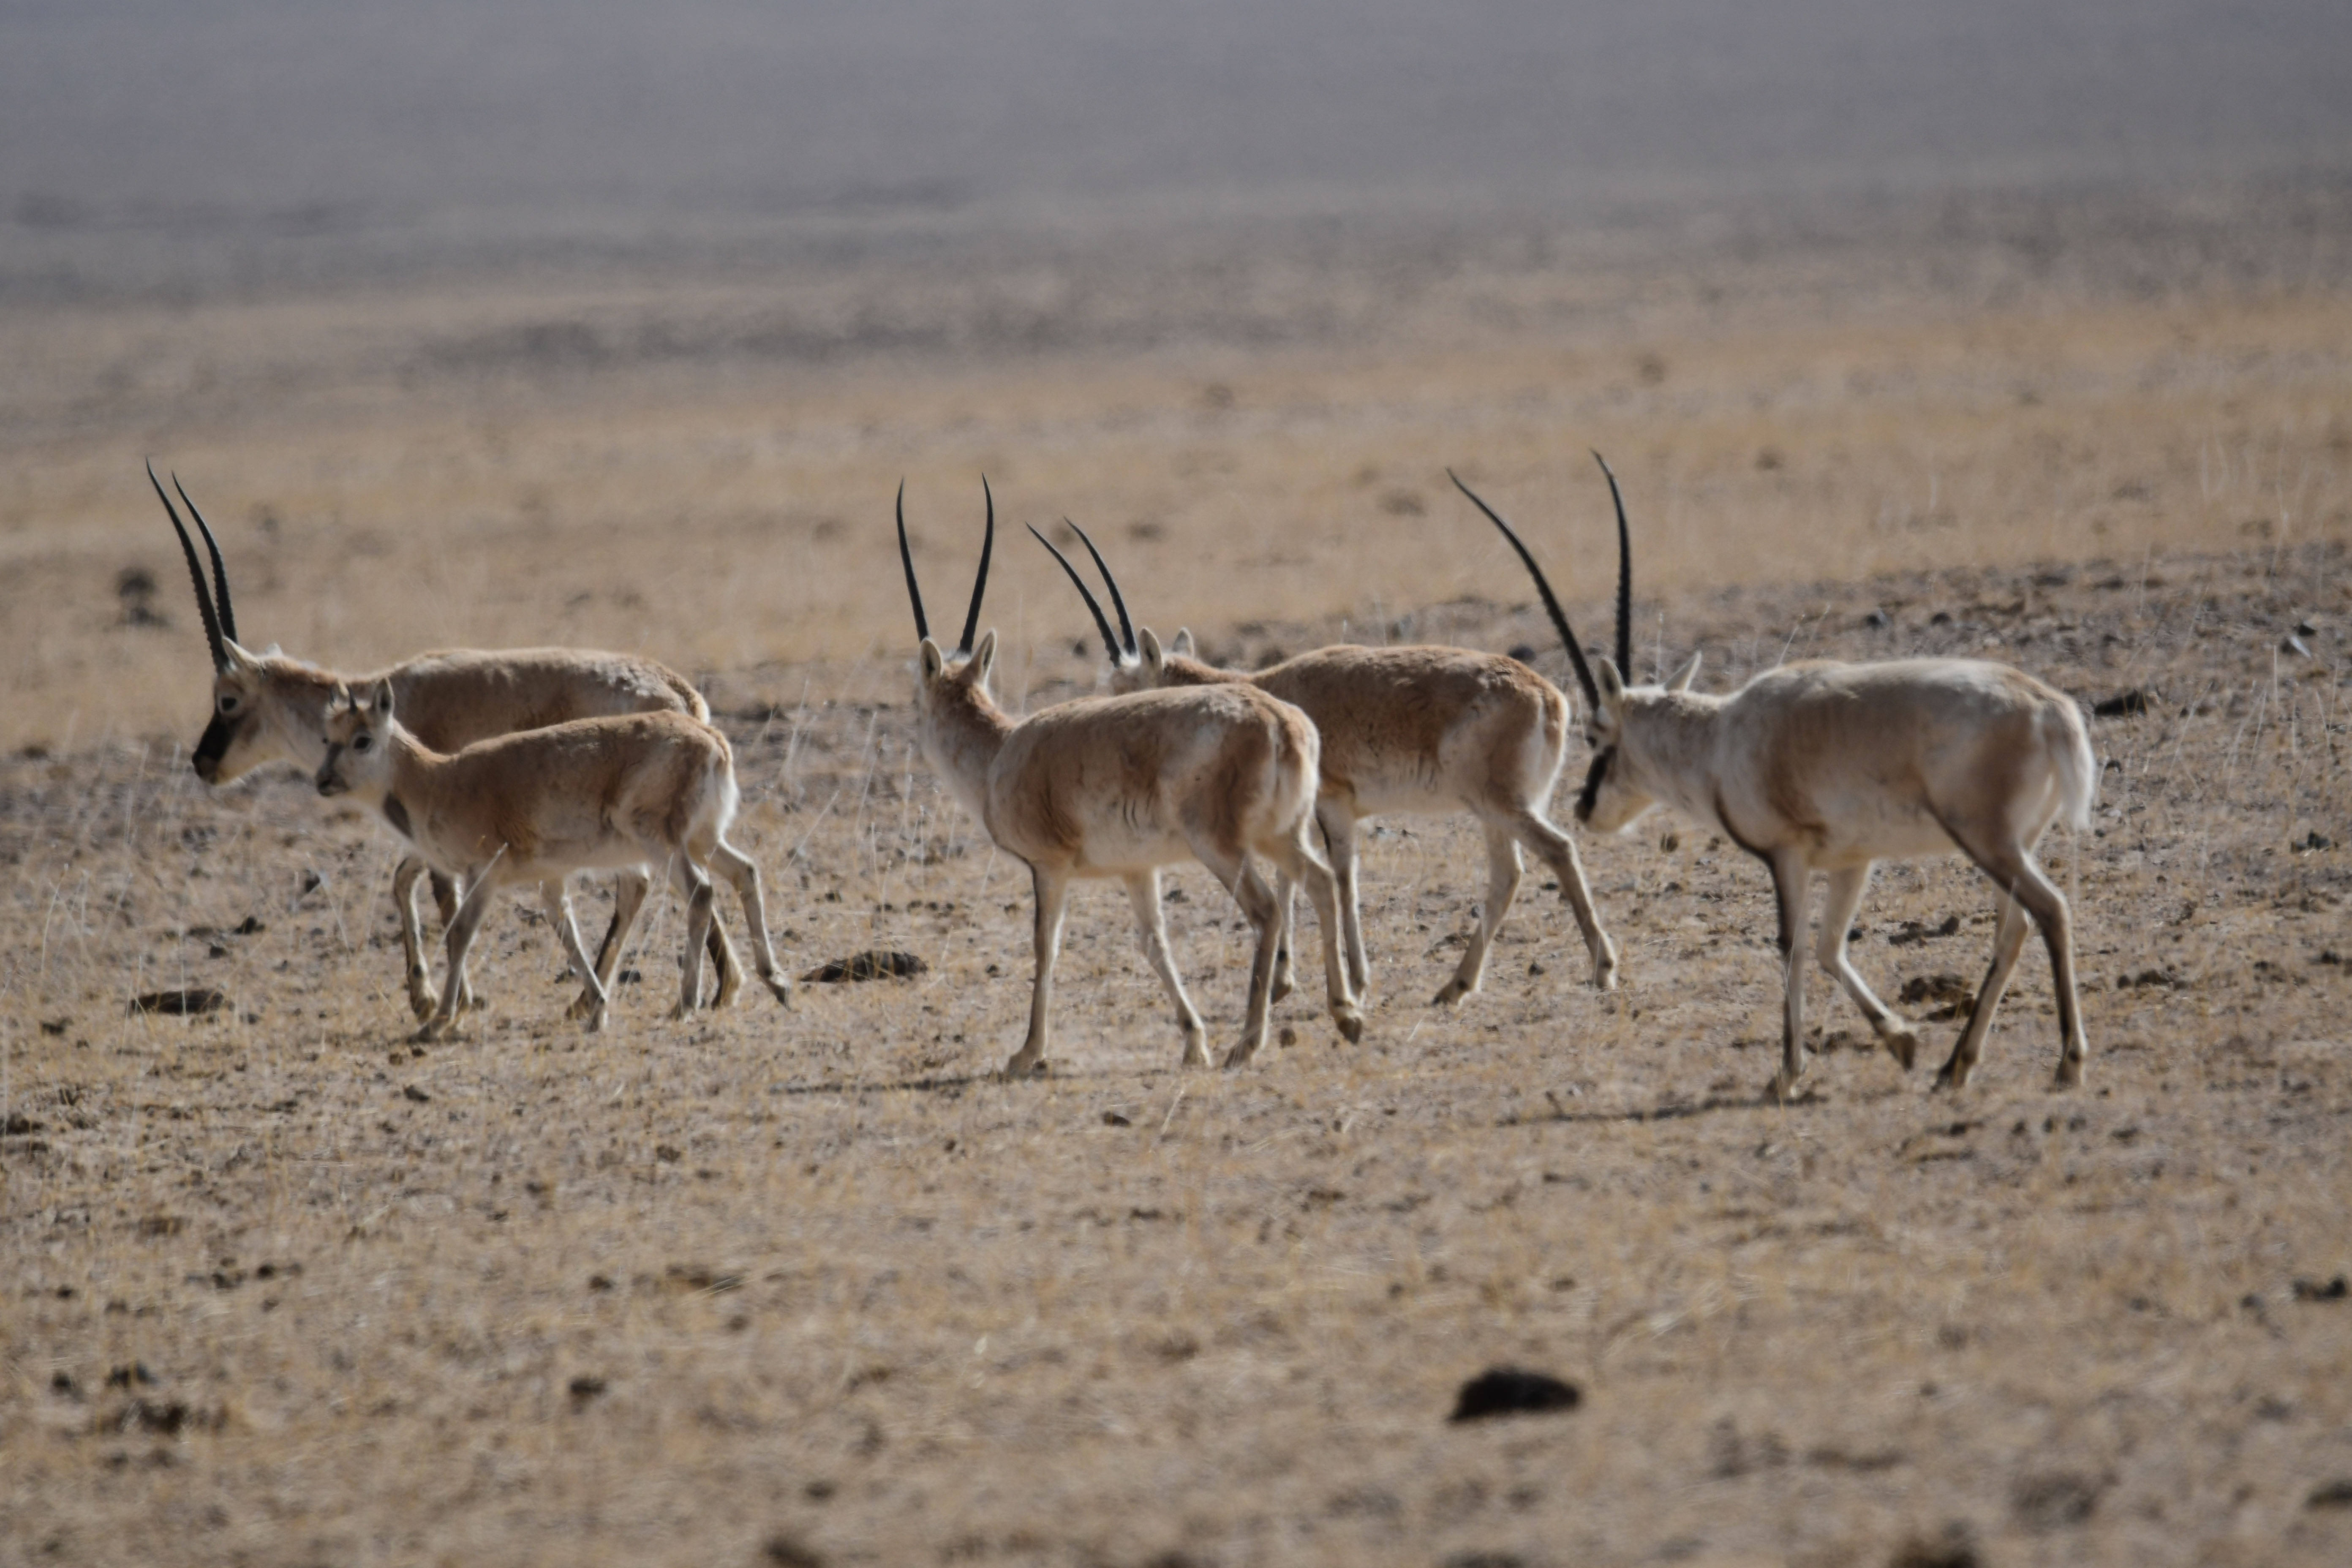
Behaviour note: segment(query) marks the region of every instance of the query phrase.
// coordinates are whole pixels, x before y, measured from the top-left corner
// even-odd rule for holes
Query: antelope
[[[283,760],[314,774],[326,754],[325,721],[331,697],[340,684],[363,689],[389,680],[401,703],[404,719],[424,745],[445,753],[492,736],[591,716],[672,710],[708,721],[705,699],[684,678],[650,659],[585,650],[542,648],[495,652],[457,650],[425,654],[376,674],[350,677],[287,657],[274,646],[258,654],[240,647],[222,552],[200,511],[173,475],[173,484],[205,540],[214,574],[211,593],[188,531],[150,464],[147,473],[180,539],[214,663],[213,713],[192,755],[193,769],[207,785],[223,786],[257,768]],[[425,962],[415,890],[428,868],[414,853],[401,859],[393,879],[411,1007],[419,1019],[432,1017],[439,1002]],[[634,910],[650,886],[624,872],[614,921],[598,952],[597,973],[607,986],[619,959],[620,903]],[[727,1006],[741,984],[741,970],[721,928],[713,922],[709,944],[719,974],[715,1006]],[[445,925],[456,917],[456,891],[441,873],[431,874]],[[584,990],[574,1012],[584,1015],[593,997]],[[460,1003],[477,1005],[469,988]]]
[[[2034,847],[2053,821],[2087,828],[2099,773],[2080,709],[2067,696],[2005,664],[1937,657],[1858,664],[1812,659],[1765,670],[1727,697],[1692,691],[1701,658],[1696,652],[1662,684],[1628,685],[1632,558],[1622,491],[1603,461],[1616,510],[1620,556],[1614,659],[1601,658],[1587,736],[1594,755],[1575,810],[1580,822],[1603,832],[1622,832],[1657,803],[1712,826],[1769,868],[1776,894],[1785,990],[1782,1061],[1765,1094],[1785,1100],[1805,1068],[1801,932],[1814,871],[1828,879],[1814,956],[1853,1000],[1892,1057],[1908,1070],[1920,1041],[1915,1029],[1880,1003],[1847,961],[1847,938],[1875,861],[1962,853],[2001,890],[2000,917],[1990,962],[1969,1019],[1937,1079],[1938,1087],[1966,1087],[2031,923],[2041,931],[2053,969],[2062,1046],[2055,1087],[2080,1087],[2088,1054],[2074,974],[2069,904],[2035,860]],[[1454,479],[1517,551],[1563,638],[1576,644],[1540,567],[1508,523]]]
[[[723,839],[739,802],[728,741],[709,723],[674,710],[583,719],[486,739],[448,755],[426,748],[397,718],[393,683],[379,678],[362,695],[339,683],[326,712],[326,752],[314,778],[321,795],[351,795],[376,808],[429,864],[465,887],[463,900],[446,932],[447,974],[438,1008],[415,1037],[425,1041],[445,1036],[457,1015],[469,947],[499,887],[535,881],[571,966],[585,987],[587,1032],[601,1030],[610,1004],[606,979],[584,954],[566,886],[571,873],[587,868],[626,871],[611,943],[620,950],[656,870],[667,870],[686,904],[688,928],[679,1000],[671,1017],[684,1016],[699,1002],[702,952],[713,923],[713,889],[706,868],[716,861],[734,881],[743,899],[755,966],[778,1000],[791,1006],[791,989],[771,953],[756,867]]]
[[[919,644],[916,696],[919,743],[932,769],[999,847],[1029,866],[1034,889],[1034,974],[1027,1037],[1003,1069],[1009,1078],[1045,1068],[1053,978],[1070,884],[1077,879],[1119,878],[1128,890],[1145,954],[1178,1015],[1184,1068],[1209,1066],[1204,1026],[1186,994],[1168,948],[1160,898],[1159,868],[1195,858],[1233,894],[1257,934],[1242,1032],[1222,1064],[1230,1069],[1249,1062],[1265,1042],[1278,926],[1274,899],[1248,858],[1253,849],[1309,889],[1321,926],[1330,1014],[1345,1039],[1359,1041],[1363,1025],[1340,960],[1334,878],[1306,837],[1318,773],[1318,735],[1299,710],[1246,687],[1079,699],[1017,721],[998,708],[988,688],[997,644],[992,628],[974,643],[994,540],[992,498],[968,616],[954,651],[944,653],[929,633],[905,529],[902,483],[898,511],[898,542]]]
[[[1600,923],[1576,847],[1546,813],[1562,764],[1573,711],[1560,689],[1517,659],[1447,647],[1370,647],[1341,645],[1304,654],[1253,674],[1216,668],[1194,657],[1189,630],[1178,631],[1171,652],[1150,630],[1133,626],[1114,576],[1087,536],[1073,523],[1111,595],[1119,623],[1118,636],[1071,561],[1033,527],[1031,531],[1059,562],[1093,616],[1110,661],[1108,686],[1114,691],[1246,684],[1299,708],[1323,738],[1316,815],[1339,887],[1350,984],[1360,994],[1369,992],[1369,967],[1360,927],[1356,824],[1375,815],[1469,813],[1484,827],[1490,879],[1478,925],[1453,977],[1435,994],[1432,1005],[1449,1005],[1480,988],[1489,952],[1520,887],[1522,844],[1551,870],[1583,933],[1596,988],[1613,988],[1618,963],[1615,948]],[[1284,930],[1276,995],[1288,989],[1289,888],[1284,883],[1276,893]]]

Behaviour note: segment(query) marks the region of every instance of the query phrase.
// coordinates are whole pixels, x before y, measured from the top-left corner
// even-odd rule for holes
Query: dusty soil
[[[1642,317],[1459,313],[1458,341],[871,359],[688,384],[668,366],[501,380],[374,353],[432,315],[527,325],[544,304],[413,298],[16,318],[5,492],[0,867],[0,1556],[64,1563],[2338,1563],[2352,1555],[2352,1192],[2347,682],[2352,627],[2344,292],[2028,290],[2008,304],[1928,285],[1865,310],[1669,299]],[[2047,967],[2030,951],[1973,1086],[1945,1097],[1896,1068],[1816,975],[1822,1056],[1794,1105],[1759,1104],[1779,1035],[1765,881],[1705,826],[1657,819],[1582,847],[1626,984],[1595,994],[1565,907],[1530,881],[1476,997],[1431,1010],[1484,880],[1475,836],[1452,821],[1398,820],[1366,847],[1371,1027],[1346,1047],[1304,994],[1279,1005],[1289,1039],[1244,1073],[1188,1073],[1116,889],[1081,891],[1064,957],[1054,1075],[997,1083],[1026,1010],[1027,879],[979,838],[911,753],[887,495],[907,470],[933,599],[961,599],[985,465],[1007,519],[1104,521],[1145,617],[1248,663],[1337,637],[1451,640],[1564,664],[1513,564],[1442,487],[1451,461],[1526,525],[1597,641],[1608,554],[1586,444],[1611,451],[1642,528],[1642,662],[1702,648],[1717,689],[1786,657],[1966,653],[2009,659],[2093,704],[2105,774],[2095,830],[2045,847],[2078,910],[2093,1059],[2086,1089],[2058,1094]],[[382,830],[282,775],[209,794],[184,766],[204,703],[199,637],[136,455],[175,465],[226,534],[249,630],[354,666],[440,640],[638,647],[702,675],[737,748],[744,820],[793,970],[871,947],[916,952],[928,972],[663,1023],[677,909],[651,912],[606,1036],[576,1032],[545,925],[512,906],[477,948],[492,1005],[453,1043],[408,1046]],[[1991,937],[1991,891],[1956,862],[1884,871],[1862,915],[1856,962],[1886,994],[1973,984]],[[1032,707],[1087,687],[1082,618],[1039,552],[1006,542],[992,600],[1013,699]],[[1218,1037],[1237,1026],[1244,945],[1231,902],[1197,869],[1172,877],[1177,955]],[[1573,1410],[1450,1425],[1458,1385],[1496,1363],[1554,1373],[1581,1390]],[[194,1019],[131,1013],[134,994],[200,986],[226,1005]],[[91,391],[107,365],[176,365],[164,390]]]

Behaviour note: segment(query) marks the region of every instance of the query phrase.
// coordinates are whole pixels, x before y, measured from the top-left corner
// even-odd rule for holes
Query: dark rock
[[[909,977],[928,972],[929,965],[919,955],[898,951],[870,950],[841,959],[835,959],[805,973],[800,977],[803,983],[830,984]]]
[[[402,1092],[404,1098],[414,1102],[422,1103],[428,1103],[432,1098],[428,1092],[417,1085],[411,1084],[404,1087]]]
[[[2293,1281],[2293,1294],[2296,1300],[2310,1301],[2341,1301],[2352,1296],[2352,1279],[2340,1274],[2324,1282],[2307,1279],[2298,1279]]]
[[[1577,1386],[1544,1373],[1521,1369],[1496,1367],[1463,1384],[1449,1421],[1461,1422],[1499,1415],[1564,1411],[1579,1405],[1581,1395]]]
[[[1956,1521],[1948,1524],[1935,1538],[1915,1535],[1898,1546],[1889,1560],[1889,1568],[1980,1568],[1982,1560],[1966,1524]]]
[[[158,1014],[192,1016],[210,1014],[227,1006],[227,999],[222,992],[208,986],[140,994],[131,1002],[129,1010],[133,1014]]]
[[[2352,1509],[2352,1479],[2340,1479],[2315,1488],[2306,1498],[2306,1508],[2315,1510],[2336,1509]]]
[[[2031,1531],[2048,1532],[2078,1525],[2087,1521],[2095,1510],[2104,1485],[2099,1482],[2073,1472],[2057,1471],[2021,1479],[2012,1490],[2011,1504],[2020,1523]]]
[[[769,1538],[761,1549],[761,1560],[779,1568],[824,1568],[825,1558],[792,1534],[780,1533]]]
[[[604,1378],[591,1375],[580,1375],[572,1378],[568,1384],[568,1392],[575,1401],[585,1402],[606,1393],[607,1384]]]
[[[2150,696],[2146,690],[2134,689],[2093,704],[2094,716],[2104,718],[2136,716],[2147,712],[2150,708]]]

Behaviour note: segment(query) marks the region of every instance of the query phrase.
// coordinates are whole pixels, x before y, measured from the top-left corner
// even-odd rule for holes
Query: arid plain
[[[7,306],[0,325],[0,1558],[65,1563],[2329,1563],[2352,1558],[2352,192],[2299,185],[2156,201],[2094,195],[1565,226],[1242,226],[1164,245],[1079,236],[668,274],[348,284],[292,298]],[[2060,1094],[2047,965],[2030,949],[1974,1084],[1950,1096],[1896,1068],[1815,973],[1822,1055],[1794,1104],[1759,1103],[1779,1036],[1767,882],[1705,826],[1649,817],[1623,838],[1579,840],[1625,982],[1594,994],[1565,907],[1531,878],[1476,996],[1432,1010],[1484,884],[1477,834],[1458,821],[1390,822],[1366,847],[1370,1027],[1346,1047],[1306,991],[1278,1005],[1285,1043],[1240,1073],[1190,1073],[1116,889],[1082,890],[1066,937],[1050,1077],[995,1082],[1027,1007],[1028,891],[910,750],[910,625],[888,530],[900,477],[936,620],[962,602],[994,485],[1002,695],[1031,710],[1094,684],[1085,615],[1017,523],[1075,518],[1107,546],[1141,619],[1245,665],[1332,640],[1450,641],[1566,665],[1517,562],[1443,478],[1451,464],[1517,521],[1598,643],[1613,563],[1592,447],[1623,477],[1635,528],[1641,666],[1702,649],[1711,690],[1787,658],[1964,653],[2010,660],[2093,705],[2104,787],[2094,832],[2044,846],[2076,908],[2093,1058],[2086,1089]],[[578,1033],[545,923],[512,903],[476,950],[488,1007],[452,1042],[412,1047],[388,900],[389,835],[285,772],[211,793],[187,769],[209,688],[194,604],[140,460],[182,478],[224,537],[246,640],[358,668],[432,646],[573,642],[646,652],[697,678],[735,744],[751,850],[793,971],[870,947],[916,952],[928,972],[665,1023],[677,907],[652,910],[606,1034]],[[1974,984],[1990,942],[1991,890],[1955,861],[1883,872],[1861,916],[1857,964],[1915,1015]],[[1219,1042],[1237,1027],[1246,949],[1231,900],[1197,868],[1171,877],[1176,954]],[[1449,1425],[1456,1386],[1495,1363],[1551,1371],[1582,1391],[1570,1412]],[[230,1005],[198,1020],[131,1014],[135,994],[215,986]]]

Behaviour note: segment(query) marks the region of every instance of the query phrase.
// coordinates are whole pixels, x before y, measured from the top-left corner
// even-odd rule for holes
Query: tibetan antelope
[[[208,785],[225,785],[257,768],[282,760],[314,774],[326,754],[325,717],[331,695],[340,683],[363,689],[387,679],[397,696],[404,724],[431,750],[448,753],[485,738],[581,718],[673,710],[707,721],[708,705],[688,681],[653,660],[594,651],[547,648],[492,652],[462,650],[428,653],[373,675],[349,677],[286,657],[274,647],[257,654],[240,647],[222,552],[200,512],[173,477],[173,483],[205,540],[214,573],[211,593],[186,527],[150,467],[147,472],[177,532],[188,566],[215,668],[212,716],[192,755],[193,769]],[[422,858],[410,854],[396,868],[393,882],[412,1008],[420,1019],[432,1016],[438,1004],[425,960],[415,891],[427,868]],[[709,942],[719,976],[715,1005],[725,1006],[740,986],[740,969],[721,928],[714,921]],[[619,909],[598,952],[597,973],[607,986],[619,959]],[[431,873],[445,924],[456,917],[456,890],[441,873]],[[649,889],[625,872],[617,897],[634,909]],[[585,991],[576,1007],[584,1013],[593,1000]],[[469,989],[460,1004],[474,1005]]]
[[[1575,844],[1548,819],[1547,808],[1563,763],[1572,713],[1564,693],[1515,658],[1455,647],[1333,646],[1297,657],[1254,674],[1220,668],[1194,658],[1189,631],[1180,630],[1170,652],[1149,628],[1134,628],[1116,581],[1084,531],[1070,524],[1095,560],[1118,616],[1118,637],[1074,565],[1042,533],[1030,530],[1060,563],[1093,616],[1111,663],[1112,691],[1248,684],[1307,712],[1321,736],[1320,780],[1315,809],[1338,882],[1350,983],[1360,994],[1369,990],[1369,966],[1360,929],[1355,828],[1375,815],[1468,813],[1482,824],[1490,877],[1479,923],[1454,973],[1432,1001],[1442,1006],[1479,989],[1490,948],[1521,885],[1523,844],[1551,870],[1582,931],[1597,988],[1614,987],[1618,955],[1599,921]],[[1286,883],[1276,892],[1284,929],[1276,994],[1288,989],[1289,889]]]
[[[377,808],[428,863],[465,887],[463,901],[446,933],[447,970],[439,1006],[416,1037],[427,1040],[446,1033],[457,1014],[468,949],[499,888],[535,882],[569,962],[585,986],[587,1030],[601,1029],[610,999],[606,981],[583,952],[566,887],[571,873],[592,868],[626,871],[611,944],[619,952],[654,873],[667,872],[685,901],[688,930],[677,1017],[692,1010],[699,999],[702,953],[713,921],[713,890],[706,868],[717,862],[741,893],[755,967],[780,1002],[791,1005],[790,983],[779,973],[771,951],[756,867],[722,837],[739,805],[729,743],[717,729],[685,713],[662,711],[586,719],[493,737],[446,755],[425,747],[397,719],[393,683],[380,678],[362,694],[338,685],[326,715],[327,751],[314,778],[321,795],[351,795]]]
[[[1236,899],[1257,934],[1242,1036],[1223,1062],[1229,1068],[1248,1062],[1265,1041],[1278,931],[1275,900],[1248,858],[1253,849],[1308,889],[1321,923],[1329,1010],[1343,1037],[1358,1041],[1363,1026],[1340,959],[1333,875],[1307,838],[1318,768],[1317,731],[1297,709],[1243,686],[1076,700],[1016,721],[998,708],[987,689],[996,647],[992,629],[973,645],[993,545],[992,496],[969,616],[953,653],[943,652],[929,635],[906,534],[901,485],[898,538],[919,642],[916,700],[919,745],[933,769],[998,847],[1028,865],[1034,879],[1035,973],[1027,1037],[1004,1068],[1008,1076],[1036,1070],[1045,1059],[1053,976],[1070,885],[1075,879],[1118,878],[1126,884],[1146,955],[1178,1014],[1184,1067],[1209,1066],[1203,1025],[1186,995],[1166,942],[1158,868],[1197,858]]]
[[[1631,549],[1621,492],[1603,461],[1616,510],[1620,552],[1615,659],[1601,658],[1587,737],[1595,754],[1577,805],[1578,820],[1603,832],[1621,831],[1660,802],[1709,825],[1769,868],[1776,891],[1785,988],[1783,1054],[1767,1094],[1785,1099],[1805,1068],[1801,938],[1813,871],[1824,872],[1828,885],[1814,953],[1860,1008],[1891,1055],[1908,1069],[1919,1038],[1870,991],[1847,961],[1847,936],[1875,861],[1963,853],[2003,895],[1995,948],[1971,1014],[1937,1081],[1957,1089],[1968,1081],[2031,923],[2041,930],[2052,963],[2062,1047],[2055,1083],[2064,1089],[2083,1083],[2087,1050],[2074,981],[2069,904],[2035,860],[2034,847],[2055,820],[2087,828],[2099,775],[2083,717],[2072,699],[2004,664],[1945,657],[1858,664],[1811,659],[1763,671],[1727,697],[1690,690],[1701,659],[1695,652],[1664,683],[1629,686]],[[1576,644],[1542,572],[1509,524],[1455,479],[1516,549],[1564,638]]]

